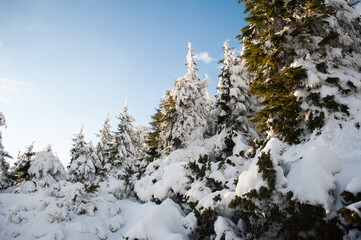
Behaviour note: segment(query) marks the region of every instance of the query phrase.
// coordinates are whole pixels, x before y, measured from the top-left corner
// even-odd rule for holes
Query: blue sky
[[[129,112],[136,118],[136,125],[147,125],[164,92],[173,88],[174,81],[185,74],[187,43],[191,42],[195,53],[207,52],[210,62],[198,60],[199,74],[202,79],[207,72],[213,81],[208,90],[211,96],[215,95],[220,72],[218,62],[223,56],[222,46],[225,40],[230,39],[230,45],[239,49],[239,43],[235,38],[245,24],[242,5],[237,4],[235,0],[184,0],[180,1],[158,0],[106,0],[49,0],[13,1],[0,1],[0,112],[5,113],[8,129],[2,128],[4,147],[15,159],[19,150],[23,150],[35,140],[35,150],[41,150],[49,143],[53,144],[53,148],[64,163],[69,162],[69,152],[73,135],[78,132],[83,123],[86,140],[96,143],[97,139],[95,135],[101,127],[108,111],[112,119],[111,123],[114,129],[119,121],[115,118],[122,110],[126,98],[128,98]]]

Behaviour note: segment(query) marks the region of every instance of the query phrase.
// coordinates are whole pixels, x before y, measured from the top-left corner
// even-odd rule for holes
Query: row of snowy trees
[[[126,104],[119,118],[120,122],[117,127],[117,131],[113,133],[107,116],[99,135],[99,142],[95,147],[90,143],[86,143],[81,129],[80,133],[76,135],[71,153],[71,161],[68,167],[71,181],[93,181],[98,177],[102,177],[105,172],[117,171],[121,170],[126,177],[130,174],[140,174],[148,163],[177,149],[185,147],[194,141],[201,140],[220,132],[224,132],[225,149],[220,149],[229,155],[232,151],[233,137],[238,134],[242,135],[247,144],[258,136],[249,121],[254,115],[256,102],[247,94],[249,87],[250,76],[244,67],[244,63],[240,59],[230,48],[227,41],[224,45],[225,56],[217,94],[215,104],[211,99],[206,89],[210,80],[208,76],[202,81],[198,75],[194,52],[189,42],[187,60],[187,73],[175,81],[175,88],[166,92],[157,111],[152,117],[151,130],[141,126],[137,127],[133,125],[134,119],[128,112],[128,108]]]
[[[84,138],[83,132],[83,126],[73,140],[73,147],[71,150],[71,159],[68,167],[69,171],[69,177],[71,181],[90,182],[99,181],[103,180],[107,173],[112,172],[125,171],[118,177],[126,177],[130,174],[141,172],[141,161],[144,157],[145,151],[145,136],[148,131],[148,128],[141,126],[135,127],[133,124],[135,120],[128,112],[128,107],[126,102],[122,114],[118,117],[120,121],[117,127],[117,131],[113,133],[111,130],[109,114],[107,114],[104,124],[98,135],[99,141],[95,147],[91,142],[87,143]]]
[[[115,132],[111,130],[109,114],[107,115],[103,126],[98,135],[99,141],[94,148],[92,142],[86,142],[83,132],[83,126],[73,140],[70,163],[67,167],[70,181],[90,182],[99,181],[105,177],[106,173],[123,171],[122,177],[132,174],[140,174],[148,163],[177,149],[185,147],[193,141],[201,140],[214,134],[223,132],[225,145],[223,153],[230,155],[234,144],[232,138],[238,134],[242,135],[247,143],[258,137],[248,119],[254,116],[255,108],[255,101],[247,93],[249,86],[250,76],[244,67],[244,62],[230,49],[227,40],[224,44],[224,53],[223,66],[218,87],[215,104],[211,99],[206,89],[210,80],[207,75],[204,80],[200,80],[192,47],[189,42],[187,57],[187,73],[175,81],[175,88],[166,92],[156,113],[152,116],[151,129],[141,126],[135,127],[133,124],[135,120],[128,112],[128,107],[126,102],[122,114],[118,117],[120,121]],[[19,155],[12,174],[13,180],[19,182],[29,180],[28,170],[35,155],[32,143],[25,152]],[[4,178],[8,170],[8,164],[4,159],[10,156],[4,151],[2,159],[3,165],[2,169]]]
[[[186,75],[176,80],[174,89],[165,94],[157,111],[152,117],[153,121],[150,123],[152,128],[147,140],[148,150],[148,160],[151,161],[174,150],[185,147],[193,141],[204,139],[222,131],[226,132],[224,140],[228,142],[228,145],[232,145],[232,137],[238,132],[244,136],[244,140],[248,142],[258,137],[248,120],[254,116],[255,108],[255,101],[247,94],[249,87],[250,76],[245,69],[241,59],[230,48],[227,41],[224,44],[224,59],[222,60],[223,66],[218,87],[215,104],[211,99],[206,89],[210,80],[206,74],[205,80],[200,80],[198,74],[193,50],[190,43],[188,47],[187,62],[188,69]]]

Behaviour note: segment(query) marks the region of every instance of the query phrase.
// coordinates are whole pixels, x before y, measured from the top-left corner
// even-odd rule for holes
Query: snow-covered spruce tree
[[[159,152],[163,155],[167,154],[172,150],[179,148],[181,146],[181,142],[177,139],[173,138],[173,132],[172,130],[178,117],[175,103],[174,98],[170,93],[170,91],[167,91],[163,97],[161,105],[160,120],[160,140],[160,148]]]
[[[160,138],[161,129],[162,113],[162,102],[159,107],[159,108],[156,109],[156,113],[151,116],[152,120],[150,123],[151,128],[147,135],[146,142],[148,148],[147,149],[146,153],[147,155],[146,159],[149,163],[160,157],[161,151],[162,151],[161,147]]]
[[[55,157],[50,144],[45,150],[40,152],[36,152],[34,157],[28,170],[30,177],[40,183],[41,182],[46,186],[48,186],[65,179],[66,173],[65,169],[59,158],[56,155]]]
[[[9,174],[9,164],[6,160],[7,158],[11,158],[11,156],[5,151],[3,146],[2,143],[2,133],[0,130],[0,190],[5,189],[12,185],[12,182],[11,178]],[[0,127],[5,126],[6,126],[5,119],[4,115],[0,112]]]
[[[349,115],[348,106],[342,103],[342,98],[359,90],[360,84],[359,80],[352,77],[352,72],[359,72],[361,65],[359,55],[361,51],[361,43],[360,36],[361,30],[359,14],[344,0],[296,0],[292,1],[276,0],[269,1],[253,0],[238,0],[245,3],[248,15],[246,19],[250,24],[242,29],[242,33],[238,38],[243,41],[245,50],[242,56],[246,61],[248,70],[256,75],[250,86],[250,92],[262,100],[263,109],[258,112],[253,122],[257,124],[261,133],[268,131],[269,134],[278,136],[289,143],[297,143],[306,137],[308,133],[321,128],[328,117],[333,115],[337,118],[343,118]]]
[[[31,165],[31,161],[32,161],[35,154],[33,150],[34,146],[34,141],[26,150],[24,153],[20,153],[19,151],[18,155],[17,160],[14,165],[15,174],[16,178],[16,182],[19,183],[21,182],[30,180],[30,176],[28,172],[29,169]]]
[[[136,127],[135,132],[135,139],[134,137],[135,144],[137,149],[139,149],[139,156],[142,160],[144,158],[146,153],[148,149],[146,142],[148,134],[150,131],[150,129],[149,128],[145,126],[140,125]]]
[[[250,127],[249,118],[252,117],[254,110],[253,102],[251,98],[248,94],[249,87],[249,83],[252,77],[245,68],[244,63],[230,48],[227,40],[224,44],[224,59],[221,61],[223,65],[222,70],[217,88],[218,90],[216,97],[216,107],[219,113],[217,117],[217,128],[219,132],[225,128],[229,128],[231,127],[246,133]]]
[[[172,95],[170,95],[170,91],[167,91],[164,95],[162,99],[158,109],[156,109],[156,113],[152,116],[152,122],[150,122],[151,130],[148,134],[146,142],[148,146],[147,157],[148,161],[150,162],[157,158],[161,156],[169,153],[171,149],[180,148],[178,147],[179,142],[173,139],[172,134],[172,130],[174,125],[177,118],[177,114],[174,99]],[[172,143],[174,146],[172,148]]]
[[[173,117],[171,124],[166,121],[164,121],[172,127],[163,127],[162,132],[162,137],[166,143],[168,149],[171,150],[177,149],[183,146],[186,146],[188,142],[198,139],[203,139],[208,127],[207,120],[210,110],[210,105],[211,101],[205,88],[207,87],[210,80],[207,75],[205,80],[201,81],[197,73],[198,68],[196,67],[195,56],[190,43],[188,44],[187,65],[188,67],[186,75],[176,80],[174,89],[169,94],[164,104],[165,114],[170,113],[167,110],[167,104],[168,102],[170,111],[175,110],[171,118]],[[174,107],[172,106],[172,102],[174,102]]]
[[[71,150],[70,151],[71,158],[70,160],[70,164],[66,167],[69,169],[73,161],[75,161],[81,155],[85,153],[86,146],[87,144],[84,138],[83,132],[83,128],[84,126],[82,125],[78,134],[75,135],[75,138],[72,139],[73,143],[73,146]]]
[[[107,113],[103,126],[98,135],[99,141],[96,146],[95,149],[99,157],[99,159],[101,163],[101,167],[100,172],[105,171],[110,171],[112,167],[113,163],[111,162],[115,159],[111,158],[115,156],[115,151],[113,147],[114,145],[114,138],[109,121],[110,123],[109,113]]]
[[[360,26],[359,15],[343,0],[321,1],[284,1],[280,0],[270,1],[262,1],[255,0],[245,2],[251,24],[242,30],[242,36],[245,49],[243,56],[247,63],[248,69],[257,75],[251,83],[250,91],[263,100],[263,108],[257,115],[254,122],[258,124],[261,131],[268,131],[269,135],[279,138],[286,142],[296,144],[306,138],[311,131],[322,128],[326,121],[347,119],[349,114],[345,99],[351,99],[360,86],[355,76],[359,76],[361,62],[358,60],[360,56]],[[262,177],[263,182],[258,180],[258,184],[267,184],[243,189],[242,183],[249,170],[240,176],[235,198],[228,207],[237,209],[232,220],[241,227],[242,237],[248,238],[279,239],[342,239],[343,229],[334,211],[330,213],[325,210],[326,205],[317,205],[321,202],[298,201],[300,193],[284,190],[286,185],[291,183],[284,180],[285,175],[290,178],[282,169],[287,169],[273,152],[277,150],[277,138],[273,138],[269,146],[270,152],[262,150],[252,162],[254,168]],[[326,191],[333,192],[332,188],[325,191],[331,203],[335,199]]]
[[[128,105],[126,101],[122,114],[118,118],[120,121],[117,127],[117,131],[115,133],[115,147],[116,151],[115,160],[115,164],[118,166],[125,166],[129,165],[129,166],[133,165],[133,161],[139,157],[139,150],[135,146],[135,128],[133,124],[135,120],[128,112]]]
[[[90,183],[94,182],[100,166],[100,161],[96,152],[91,142],[89,144],[85,142],[83,132],[83,125],[79,132],[73,140],[73,147],[71,150],[71,161],[68,167],[69,179],[70,181],[75,182]]]
[[[134,185],[135,180],[139,178],[143,168],[141,159],[142,161],[143,154],[138,147],[136,141],[138,140],[136,134],[136,130],[133,124],[135,120],[128,112],[128,106],[126,102],[121,115],[118,117],[120,121],[118,125],[117,130],[115,133],[115,143],[114,147],[116,151],[116,154],[114,158],[115,170],[116,179],[117,178],[124,181],[125,187],[124,191],[126,196],[132,195],[132,192]]]
[[[248,95],[249,85],[252,76],[248,72],[245,67],[245,61],[242,61],[230,48],[227,40],[224,44],[224,59],[221,61],[223,65],[222,70],[217,88],[218,90],[216,97],[215,110],[217,117],[217,130],[219,134],[223,131],[227,132],[220,135],[224,137],[225,148],[222,151],[232,155],[232,150],[235,144],[232,138],[240,134],[246,143],[249,143],[256,138],[257,135],[249,121],[254,116],[255,108],[254,100]]]

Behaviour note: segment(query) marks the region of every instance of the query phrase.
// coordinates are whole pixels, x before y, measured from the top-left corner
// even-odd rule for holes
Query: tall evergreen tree
[[[73,147],[71,150],[71,161],[68,167],[69,171],[69,179],[74,182],[88,182],[92,183],[96,179],[96,175],[99,171],[100,161],[91,142],[89,144],[85,142],[83,131],[83,125],[79,132],[73,140]]]
[[[7,158],[11,158],[11,156],[5,151],[3,146],[2,143],[2,133],[0,130],[0,190],[5,189],[10,186],[12,181],[11,181],[9,173],[9,164],[6,160]],[[4,115],[0,112],[0,127],[4,126],[6,127],[5,119]]]
[[[248,70],[256,75],[250,86],[250,92],[262,100],[263,109],[259,111],[253,122],[258,124],[260,131],[275,135],[290,143],[297,143],[307,136],[308,132],[322,128],[326,117],[331,114],[337,115],[341,118],[348,115],[348,107],[342,103],[342,97],[353,93],[360,84],[356,79],[344,80],[348,78],[338,75],[342,71],[350,73],[360,71],[361,63],[357,55],[361,53],[361,45],[360,34],[361,30],[359,14],[344,0],[296,0],[292,1],[276,0],[269,1],[255,0],[238,0],[246,4],[246,11],[249,15],[246,19],[250,24],[242,29],[242,33],[238,38],[243,41],[245,50],[242,56],[246,61]],[[323,86],[335,89],[327,92]]]
[[[115,164],[119,166],[132,165],[134,160],[139,158],[140,152],[139,154],[139,150],[135,146],[135,128],[133,124],[135,120],[128,112],[128,105],[126,101],[122,114],[118,118],[120,121],[117,128],[117,132],[115,132],[115,146],[116,151],[115,160]]]
[[[253,116],[255,108],[253,99],[248,95],[249,85],[251,78],[251,76],[245,68],[244,63],[230,48],[227,40],[224,44],[224,58],[222,61],[223,66],[218,85],[217,87],[218,91],[216,98],[217,126],[218,133],[222,131],[228,131],[229,133],[227,137],[228,141],[232,142],[232,135],[241,133],[246,142],[248,142],[254,139],[256,135],[249,121]]]
[[[32,161],[35,154],[33,150],[34,146],[34,141],[26,150],[24,153],[20,153],[20,151],[17,158],[17,160],[14,165],[15,172],[16,178],[17,183],[30,180],[30,176],[28,172],[29,169],[31,165],[31,161]]]
[[[148,157],[148,161],[152,161],[160,156],[168,153],[172,148],[172,144],[177,144],[177,141],[173,141],[172,134],[172,129],[176,120],[177,115],[176,108],[173,96],[172,96],[168,90],[164,95],[162,99],[158,109],[156,109],[156,113],[152,116],[153,121],[150,122],[151,128],[148,134],[146,142],[148,146],[148,152],[147,150]]]
[[[105,120],[102,128],[97,136],[99,137],[99,141],[96,146],[95,149],[99,157],[99,159],[102,165],[101,168],[102,169],[108,172],[111,168],[113,163],[112,162],[112,158],[115,154],[113,147],[114,143],[114,137],[111,131],[111,127],[109,123],[110,122],[109,113],[108,113]]]
[[[161,152],[160,150],[161,155],[164,155],[169,153],[172,149],[176,149],[180,147],[181,143],[179,139],[172,137],[174,136],[173,129],[178,116],[174,99],[174,97],[172,96],[170,91],[167,91],[163,97],[161,106],[160,119],[161,119],[160,124],[160,140]]]
[[[136,127],[135,132],[135,139],[134,137],[136,148],[139,149],[139,156],[142,160],[144,158],[146,153],[148,149],[146,142],[147,136],[150,130],[149,128],[145,126],[140,125]]]
[[[163,116],[166,116],[166,119],[171,121],[163,121],[162,131],[164,140],[168,148],[172,150],[184,146],[190,141],[203,138],[208,128],[207,120],[210,110],[210,103],[211,101],[205,88],[207,87],[210,80],[207,75],[205,80],[201,81],[197,73],[198,69],[196,66],[195,57],[190,43],[188,44],[187,63],[188,68],[186,75],[176,80],[174,89],[168,94],[163,107],[164,111]],[[168,118],[167,114],[171,114]]]
[[[116,177],[124,182],[124,193],[120,195],[133,196],[133,190],[135,181],[139,179],[145,167],[146,162],[141,161],[144,155],[142,143],[136,141],[142,141],[139,136],[140,132],[136,132],[140,129],[136,129],[133,124],[135,120],[128,112],[128,105],[126,101],[122,114],[119,117],[120,121],[118,125],[117,131],[115,134],[115,144],[114,148],[116,149],[115,162],[115,167],[113,173]]]
[[[150,123],[151,128],[147,135],[146,142],[148,149],[146,153],[147,155],[147,161],[150,162],[154,161],[155,159],[160,157],[161,149],[162,151],[160,140],[161,129],[162,113],[162,102],[159,107],[159,108],[156,109],[156,113],[155,114],[151,116],[152,120]]]
[[[83,132],[83,128],[84,126],[82,125],[78,134],[75,135],[75,138],[72,139],[73,143],[73,146],[71,150],[70,151],[71,155],[70,164],[66,167],[69,169],[72,162],[76,160],[81,155],[85,153],[87,144],[84,137]]]

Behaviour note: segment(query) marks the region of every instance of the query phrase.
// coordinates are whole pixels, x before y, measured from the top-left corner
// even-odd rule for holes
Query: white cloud
[[[209,56],[209,53],[204,51],[205,52],[197,53],[195,55],[195,59],[198,60],[202,61],[206,63],[208,63],[215,60],[214,58],[213,60],[213,58]]]
[[[10,103],[10,99],[11,99],[13,95],[18,94],[25,91],[30,89],[33,88],[33,84],[30,84],[25,82],[13,80],[5,78],[1,78],[0,81],[0,103],[4,103],[6,104]]]
[[[0,46],[1,48],[3,44],[0,42]]]

